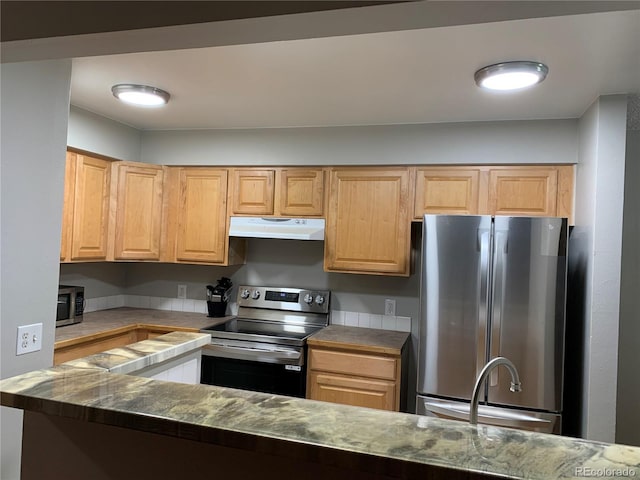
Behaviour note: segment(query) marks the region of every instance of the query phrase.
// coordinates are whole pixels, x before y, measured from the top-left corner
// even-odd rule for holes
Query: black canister
[[[223,277],[217,281],[217,285],[215,287],[211,285],[207,285],[207,298],[208,316],[217,318],[225,316],[227,307],[229,294],[233,283],[227,277]]]

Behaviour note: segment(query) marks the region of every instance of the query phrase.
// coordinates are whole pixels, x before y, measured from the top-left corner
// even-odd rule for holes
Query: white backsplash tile
[[[183,307],[182,311],[187,312],[195,312],[195,300],[191,299],[184,299],[183,302]]]
[[[332,324],[339,325],[344,325],[344,313],[343,311],[333,310],[335,311],[331,311],[330,319],[330,323]]]
[[[185,300],[181,299],[174,298],[173,300],[172,298],[171,310],[174,311],[183,311],[184,301]]]
[[[345,312],[344,323],[345,326],[358,326],[358,313],[356,312]]]
[[[107,297],[99,297],[95,299],[96,301],[96,310],[103,310],[107,309]]]
[[[89,313],[87,312],[92,312],[97,310],[97,300],[93,298],[86,300],[84,312]]]
[[[379,329],[383,328],[382,327],[382,315],[375,314],[371,314],[369,315],[370,319],[370,328]]]
[[[85,312],[90,312],[120,307],[147,308],[158,310],[190,312],[208,314],[207,302],[205,300],[183,299],[123,294],[105,297],[99,297],[86,300]],[[330,316],[330,324],[356,327],[411,332],[411,317],[381,315],[368,313],[333,310]],[[237,304],[231,302],[228,309],[229,315],[237,315]]]
[[[411,317],[397,316],[396,319],[396,327],[398,331],[407,332],[411,332]]]
[[[385,316],[377,314],[372,314],[361,312],[351,312],[347,311],[331,310],[330,324],[349,326],[364,328],[369,328],[400,331],[407,332],[411,332],[411,318],[398,316]]]
[[[161,307],[165,299],[161,297],[150,297],[150,308],[153,309],[159,310],[163,309]]]
[[[382,329],[387,330],[396,330],[397,327],[396,322],[396,317],[394,316],[385,315],[383,316],[382,317]]]
[[[358,325],[359,327],[368,328],[370,327],[370,314],[366,313],[358,313]]]
[[[173,299],[164,297],[160,297],[161,303],[160,301],[159,308],[160,310],[171,311],[173,306]]]
[[[206,300],[194,300],[194,312],[199,313],[208,314],[208,309]]]

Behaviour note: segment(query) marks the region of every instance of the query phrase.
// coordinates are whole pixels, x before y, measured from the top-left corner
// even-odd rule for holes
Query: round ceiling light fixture
[[[133,84],[117,84],[112,87],[112,92],[115,97],[124,102],[132,105],[148,107],[161,106],[167,104],[171,95],[167,92],[158,88],[150,86]]]
[[[476,84],[480,87],[491,90],[504,91],[523,89],[541,82],[545,79],[548,73],[548,67],[542,63],[530,61],[514,61],[510,62],[505,62],[487,66],[477,71],[474,76]]]

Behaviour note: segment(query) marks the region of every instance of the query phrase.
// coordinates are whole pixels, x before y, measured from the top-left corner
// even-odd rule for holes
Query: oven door
[[[296,347],[229,340],[212,339],[212,343],[202,348],[202,360],[201,383],[207,384],[277,394],[301,397],[305,397],[306,379],[306,368],[304,360],[304,347]]]

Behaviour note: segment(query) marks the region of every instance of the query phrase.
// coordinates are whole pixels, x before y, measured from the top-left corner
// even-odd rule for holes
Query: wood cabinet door
[[[60,261],[69,261],[71,258],[71,240],[73,225],[73,215],[75,188],[76,153],[71,152],[67,152],[66,157],[65,171],[64,194],[61,239]]]
[[[115,233],[115,245],[114,258],[118,260],[160,260],[160,243],[162,218],[163,185],[164,171],[162,166],[125,164],[119,164],[117,168],[117,193]]]
[[[270,215],[274,213],[274,181],[275,171],[272,169],[258,170],[245,170],[237,169],[232,171],[232,187],[231,214],[262,215]]]
[[[414,218],[421,219],[424,214],[478,214],[479,201],[480,168],[434,167],[417,168],[416,181],[416,190]]]
[[[505,167],[503,168],[490,168],[489,173],[489,194],[488,199],[489,213],[495,215],[548,216],[556,216],[557,209],[558,179],[558,168],[548,167]]]
[[[179,194],[177,218],[176,260],[213,263],[224,263],[226,254],[226,217],[227,173],[226,169],[194,168],[181,168],[179,174]]]
[[[278,181],[276,190],[276,194],[278,198],[278,210],[277,214],[288,216],[322,216],[323,212],[324,196],[324,171],[320,169],[288,168],[284,168],[278,171]]]
[[[107,256],[107,249],[109,214],[109,204],[111,173],[111,162],[82,155],[77,155],[76,160],[72,239],[72,260],[105,260]]]
[[[408,168],[337,168],[330,171],[330,183],[329,206],[325,239],[325,270],[372,274],[409,275],[410,237],[410,207],[413,203],[409,196],[410,175]]]
[[[344,376],[322,372],[312,371],[309,376],[309,399],[356,406],[395,411],[399,410],[396,404],[396,386],[394,382],[365,378]]]

